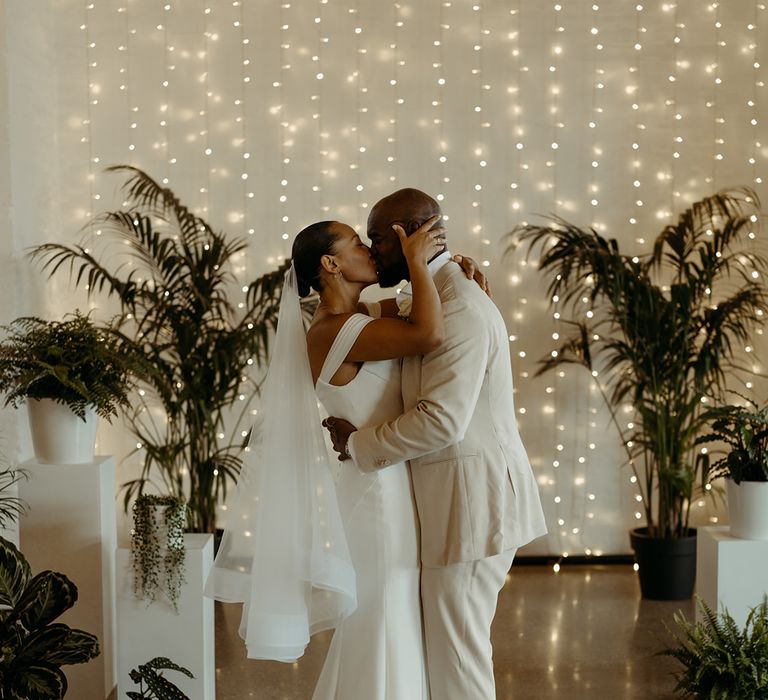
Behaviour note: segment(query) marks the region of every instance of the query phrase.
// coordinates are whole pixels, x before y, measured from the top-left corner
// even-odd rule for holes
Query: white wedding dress
[[[351,461],[344,461],[337,483],[337,495],[357,582],[357,609],[336,629],[312,700],[428,700],[428,693],[423,641],[419,585],[419,562],[417,520],[408,469],[405,463],[395,464],[371,474],[362,474]],[[354,379],[344,386],[331,385],[330,380],[341,365],[360,332],[373,318],[355,313],[341,328],[328,354],[316,385],[317,395],[329,415],[346,419],[358,427],[377,425],[402,414],[399,360],[365,362]]]

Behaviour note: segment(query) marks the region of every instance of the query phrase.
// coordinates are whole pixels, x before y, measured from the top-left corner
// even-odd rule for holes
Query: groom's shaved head
[[[372,223],[386,223],[391,227],[391,223],[400,223],[409,235],[428,219],[441,213],[440,207],[437,201],[426,193],[414,188],[402,188],[378,201],[372,208],[368,218],[368,227],[370,231]]]
[[[379,275],[379,284],[383,287],[394,286],[404,279],[411,279],[399,239],[391,225],[398,224],[404,229],[407,235],[411,235],[426,221],[432,217],[441,213],[440,206],[436,200],[422,191],[412,188],[405,188],[396,191],[380,200],[373,206],[368,217],[367,228],[368,236],[371,242],[371,250]],[[440,226],[439,222],[434,226]]]

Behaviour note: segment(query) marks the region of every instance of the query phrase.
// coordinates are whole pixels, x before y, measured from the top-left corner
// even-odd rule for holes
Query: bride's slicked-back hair
[[[338,237],[330,229],[337,222],[331,221],[320,221],[312,224],[301,230],[294,240],[292,248],[292,259],[297,278],[300,296],[305,297],[310,294],[311,288],[321,293],[320,271],[321,269],[320,260],[323,255],[333,254],[333,247]]]

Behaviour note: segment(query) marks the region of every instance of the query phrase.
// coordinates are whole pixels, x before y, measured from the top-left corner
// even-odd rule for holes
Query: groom
[[[360,470],[370,472],[409,459],[420,527],[422,572],[421,587],[430,688],[433,700],[494,700],[495,694],[490,630],[500,592],[517,548],[547,532],[535,480],[517,429],[507,331],[501,315],[489,297],[454,264],[446,250],[428,263],[441,299],[446,337],[441,347],[427,355],[404,358],[402,368],[403,415],[388,423],[360,430],[338,418],[327,419],[335,447],[342,459],[353,459]],[[410,276],[393,223],[399,223],[410,236],[425,220],[441,212],[437,201],[417,189],[401,189],[381,200],[372,208],[368,221],[368,233],[381,287],[391,287]],[[410,283],[397,295],[401,316],[410,310]]]

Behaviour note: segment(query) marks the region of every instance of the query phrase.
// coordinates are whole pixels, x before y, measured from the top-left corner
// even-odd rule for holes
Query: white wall
[[[48,0],[30,2],[11,0],[0,5],[0,232],[0,323],[7,323],[17,316],[43,313],[59,284],[45,287],[24,256],[27,247],[59,236],[61,220],[58,211],[58,118],[56,107],[57,82],[53,38],[54,17]],[[0,413],[0,447],[10,460],[20,462],[32,455],[25,412],[2,409]]]
[[[588,377],[576,370],[536,380],[536,360],[556,346],[551,334],[557,331],[538,273],[519,253],[504,259],[505,233],[522,220],[552,212],[617,237],[628,252],[642,252],[675,210],[721,186],[751,184],[765,196],[765,130],[759,118],[766,108],[760,39],[768,25],[761,3],[648,2],[544,3],[534,0],[426,0],[403,2],[380,0],[257,2],[157,0],[56,0],[52,18],[43,3],[7,3],[22,23],[12,32],[6,16],[6,76],[35,78],[19,81],[10,112],[19,119],[10,126],[16,157],[0,176],[12,184],[12,204],[26,215],[12,227],[17,241],[1,253],[10,257],[24,300],[46,296],[50,313],[66,312],[83,298],[51,293],[18,259],[20,249],[41,240],[76,240],[90,214],[119,205],[115,179],[101,173],[102,165],[131,162],[160,178],[219,227],[252,240],[238,275],[249,281],[288,254],[293,234],[310,221],[333,217],[363,227],[370,203],[399,186],[416,186],[443,198],[452,249],[484,261],[511,334],[521,431],[540,481],[552,534],[527,552],[627,552],[627,529],[635,524],[636,502],[615,436]],[[125,455],[130,441],[118,430],[102,432],[102,449]],[[56,37],[41,55],[34,48],[53,20]],[[19,313],[18,304],[2,300],[3,321]],[[55,70],[46,71],[51,50],[55,50]]]

